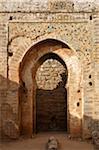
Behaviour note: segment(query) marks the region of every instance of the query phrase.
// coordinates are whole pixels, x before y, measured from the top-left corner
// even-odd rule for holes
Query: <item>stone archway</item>
[[[48,53],[41,57],[38,63],[41,64],[38,68],[36,74],[36,109],[36,130],[37,132],[48,131],[67,131],[67,94],[66,85],[68,73],[66,65],[62,59],[57,55],[54,53]]]
[[[19,72],[20,79],[20,83],[19,94],[21,106],[21,127],[22,133],[30,136],[31,135],[36,132],[36,117],[35,119],[36,113],[35,109],[36,107],[36,84],[35,75],[38,68],[41,65],[42,61],[40,63],[41,58],[45,55],[49,53],[51,53],[55,54],[60,57],[65,64],[66,64],[68,71],[68,78],[67,83],[65,88],[67,89],[67,112],[68,110],[67,117],[67,131],[72,134],[77,136],[81,135],[82,125],[81,119],[82,117],[82,101],[77,98],[82,96],[82,91],[80,86],[81,78],[81,69],[79,61],[75,52],[71,50],[68,46],[61,42],[60,41],[48,39],[49,40],[45,40],[33,46],[26,54],[21,63],[20,68],[20,74]]]

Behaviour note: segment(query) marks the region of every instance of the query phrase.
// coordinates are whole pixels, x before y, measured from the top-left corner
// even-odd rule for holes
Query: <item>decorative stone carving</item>
[[[13,45],[9,47],[13,49],[13,52],[15,48],[17,51],[17,53],[19,49],[20,51],[19,47],[17,48],[19,42],[20,44],[20,40],[22,40],[24,41],[18,46],[20,46],[26,49],[27,49],[27,46],[32,44],[33,42],[49,38],[59,39],[62,41],[68,41],[66,42],[70,44],[70,46],[74,47],[77,52],[81,51],[80,55],[84,55],[85,54],[89,61],[90,57],[90,55],[86,54],[90,51],[91,47],[91,43],[92,43],[90,38],[88,38],[90,35],[91,34],[89,30],[88,32],[89,26],[84,22],[79,23],[73,22],[67,24],[64,20],[64,24],[59,22],[58,21],[57,23],[57,18],[55,23],[52,22],[50,23],[41,22],[43,23],[35,23],[31,22],[27,23],[19,22],[21,23],[10,23],[9,26],[9,33],[10,31],[9,38],[9,42]],[[23,42],[24,46],[22,46],[22,44]],[[16,38],[18,39],[16,40],[15,40]],[[85,52],[83,51],[86,50]],[[61,15],[60,17],[62,17]],[[18,38],[16,37],[20,37]],[[13,43],[14,41],[14,45]],[[59,21],[59,18],[58,20]],[[26,45],[26,48],[25,47]]]
[[[55,1],[50,1],[49,3],[51,12],[52,11],[60,11],[58,10],[62,11],[65,11],[70,12],[74,10],[74,3],[72,1],[66,0],[53,0]]]

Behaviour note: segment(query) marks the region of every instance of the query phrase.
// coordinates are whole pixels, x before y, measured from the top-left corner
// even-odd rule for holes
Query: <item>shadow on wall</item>
[[[20,123],[19,123],[21,119],[20,118],[20,114],[21,110],[20,106],[20,102],[17,103],[15,98],[14,95],[15,94],[16,96],[16,91],[18,92],[19,85],[15,82],[9,80],[0,75],[0,133],[1,131],[0,135],[2,138],[4,137],[13,139],[17,139],[19,137],[20,129]],[[84,127],[83,127],[86,133],[90,132],[90,138],[93,131],[99,131],[99,120],[94,120],[90,117],[86,116],[84,116]],[[55,92],[59,90],[63,89],[63,90],[61,90],[65,92],[63,88],[60,84],[54,91]],[[56,130],[56,126],[57,120],[56,118],[52,116],[52,123],[54,119],[55,121],[55,126],[53,123],[52,126],[54,126]],[[15,107],[18,107],[17,112],[15,108]],[[38,88],[38,92],[42,92],[39,90]],[[13,88],[15,90],[12,90],[12,86]],[[76,117],[74,116],[69,116],[72,117]],[[52,128],[51,126],[50,128]]]
[[[16,101],[16,100],[15,96],[18,91],[19,85],[17,83],[10,80],[6,78],[4,78],[1,74],[0,76],[0,137],[5,138],[10,138],[15,139],[19,137],[19,112],[16,110],[20,109],[18,107],[18,103],[20,102]]]

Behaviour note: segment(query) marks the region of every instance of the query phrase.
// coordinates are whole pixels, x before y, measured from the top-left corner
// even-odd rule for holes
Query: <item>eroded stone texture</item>
[[[19,136],[19,127],[18,127],[16,123],[15,125],[15,122],[11,120],[6,120],[3,125],[3,133],[7,136],[12,139],[17,139]]]
[[[99,6],[98,0],[93,1],[91,0],[80,1],[74,0],[65,0],[67,1],[63,0],[26,0],[28,1],[24,0],[9,0],[5,1],[7,0],[2,0],[2,2],[0,2],[0,9],[2,13],[2,11],[5,12],[15,12],[19,11],[23,12],[26,11],[24,12],[37,11],[59,11],[74,12],[79,11],[77,12],[81,11],[81,12],[83,11],[90,12],[94,10],[95,11],[99,10],[98,9],[98,5]]]
[[[59,149],[59,144],[58,140],[54,137],[50,137],[48,140],[47,146],[47,150],[54,150],[52,149],[57,150]]]
[[[83,1],[83,2],[78,1],[74,0],[75,1],[55,0],[51,1],[45,0],[40,1],[38,0],[29,0],[25,1],[11,0],[2,0],[0,4],[0,62],[0,114],[2,117],[0,120],[0,130],[4,130],[7,136],[14,138],[18,131],[20,125],[20,131],[23,131],[23,134],[31,136],[36,130],[36,86],[36,82],[35,78],[37,69],[40,67],[41,63],[40,58],[48,53],[52,53],[56,54],[63,60],[67,67],[68,74],[68,78],[66,86],[67,94],[67,129],[71,134],[88,138],[91,137],[91,132],[98,129],[97,125],[91,122],[99,122],[99,65],[99,5],[97,0],[90,2]],[[15,135],[13,135],[7,127],[7,124],[9,124],[9,128],[15,130]],[[7,122],[7,119],[10,120],[10,123]],[[88,125],[91,124],[91,127]],[[54,81],[52,78],[52,82]]]
[[[93,144],[94,143],[95,144],[95,148],[97,148],[98,150],[99,146],[99,131],[95,131],[95,129],[92,133]]]
[[[38,87],[40,89],[48,90],[52,90],[56,88],[57,88],[59,82],[62,82],[62,74],[67,74],[64,67],[61,63],[54,59],[49,59],[45,61],[40,67],[41,68],[38,68],[36,75],[37,88]]]

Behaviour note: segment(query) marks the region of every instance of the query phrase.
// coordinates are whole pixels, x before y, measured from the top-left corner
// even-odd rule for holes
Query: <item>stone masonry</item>
[[[30,137],[41,129],[41,124],[45,131],[47,127],[46,123],[49,121],[50,129],[54,128],[58,131],[62,129],[62,128],[70,134],[77,137],[90,138],[93,130],[97,131],[99,126],[99,4],[98,0],[91,1],[63,0],[1,0],[0,3],[0,136],[15,139],[22,135]],[[50,105],[55,100],[57,105],[53,105],[52,114],[51,118],[46,115]],[[42,65],[50,62],[53,63],[42,72]],[[56,118],[54,113],[58,111],[59,104],[61,109],[58,113],[59,114]],[[50,76],[49,75],[53,66],[56,66],[56,73],[54,68]],[[46,93],[48,95],[41,97],[43,89],[43,94]],[[53,98],[50,93],[50,92],[54,91]],[[47,106],[46,98],[49,101]],[[44,119],[39,115],[43,114]],[[51,123],[54,119],[56,123]],[[45,106],[45,109],[40,109]],[[62,74],[64,74],[64,81]],[[59,94],[59,97],[55,96]]]

